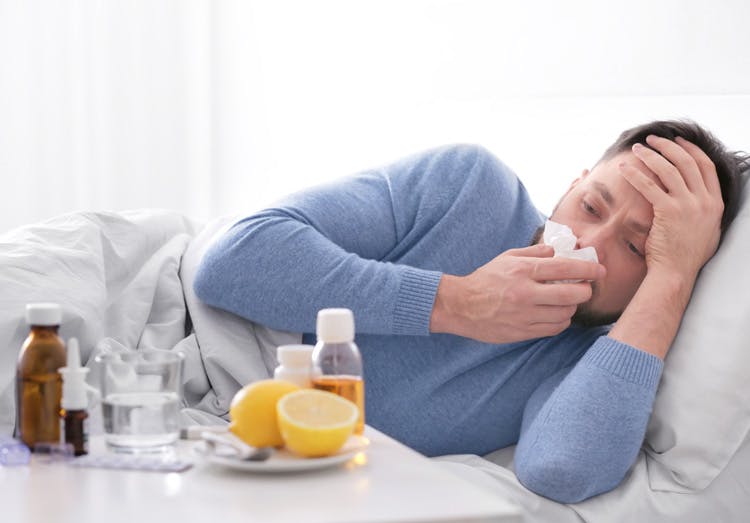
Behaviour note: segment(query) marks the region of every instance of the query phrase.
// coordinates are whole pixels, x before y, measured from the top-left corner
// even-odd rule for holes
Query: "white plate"
[[[317,458],[302,458],[284,449],[277,449],[269,459],[262,461],[246,461],[230,456],[219,455],[209,452],[204,442],[198,443],[194,448],[207,462],[226,467],[239,470],[263,473],[296,472],[326,468],[347,462],[360,452],[364,452],[370,443],[367,437],[352,435],[337,453],[329,456]]]

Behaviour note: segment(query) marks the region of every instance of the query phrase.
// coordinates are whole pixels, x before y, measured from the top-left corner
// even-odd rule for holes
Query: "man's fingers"
[[[647,168],[656,175],[669,192],[673,194],[684,194],[688,192],[688,188],[686,182],[677,167],[671,163],[661,154],[637,142],[632,148],[633,154],[646,165]]]
[[[693,155],[680,144],[665,138],[651,135],[646,138],[647,144],[655,149],[675,167],[681,175],[689,191],[693,193],[700,193],[706,191],[706,186],[702,177],[699,165]]]
[[[592,296],[592,289],[590,283],[582,282],[577,283],[569,283],[539,284],[534,290],[533,302],[538,305],[561,306],[576,306],[590,300]]]
[[[698,166],[704,184],[709,193],[713,196],[721,196],[721,191],[720,186],[715,166],[713,162],[704,151],[694,144],[681,137],[678,137],[674,140],[689,153],[695,161]]]
[[[539,282],[569,280],[597,280],[603,278],[606,273],[606,270],[603,265],[594,262],[558,257],[541,260],[537,260],[533,267],[531,278]]]
[[[502,256],[531,257],[547,258],[554,256],[554,250],[551,246],[539,243],[525,248],[510,249],[504,252]]]
[[[561,306],[553,305],[540,305],[535,308],[533,314],[528,320],[530,324],[541,323],[561,323],[567,321],[573,316],[577,309],[577,304],[572,305]]]
[[[624,179],[629,183],[653,206],[661,204],[667,196],[663,189],[654,180],[638,169],[626,163],[622,163],[619,167]]]

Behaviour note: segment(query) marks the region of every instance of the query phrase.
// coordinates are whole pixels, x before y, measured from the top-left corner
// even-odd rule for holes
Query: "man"
[[[544,221],[513,172],[485,151],[468,145],[441,148],[350,178],[288,196],[275,207],[241,220],[210,249],[203,261],[194,286],[199,297],[209,304],[278,329],[305,333],[302,340],[313,343],[316,312],[324,307],[348,307],[354,311],[365,368],[367,422],[427,455],[487,452],[516,443],[515,466],[518,479],[531,490],[561,502],[576,502],[616,487],[631,466],[642,443],[665,356],[674,337],[699,270],[717,249],[721,233],[736,212],[735,177],[744,164],[698,125],[682,122],[656,122],[625,132],[593,168],[574,181],[550,217],[572,228],[580,247],[594,246],[600,263],[555,257],[551,247],[537,243]]]

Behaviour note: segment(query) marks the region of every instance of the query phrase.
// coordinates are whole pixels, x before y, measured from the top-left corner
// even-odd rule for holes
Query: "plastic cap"
[[[280,364],[289,367],[306,367],[311,365],[312,357],[314,346],[302,344],[294,344],[292,345],[282,345],[277,348],[277,359]]]
[[[68,340],[67,351],[67,363],[65,367],[58,369],[63,378],[62,398],[61,405],[63,409],[70,410],[85,410],[87,406],[88,402],[85,379],[89,369],[80,365],[80,352],[78,342],[76,338],[72,338]]]
[[[26,305],[26,320],[29,325],[40,326],[56,326],[60,325],[62,318],[62,313],[61,306],[56,303],[32,303]]]
[[[354,339],[354,318],[351,310],[343,308],[331,308],[318,311],[316,328],[318,340],[331,343],[341,343],[352,342]]]

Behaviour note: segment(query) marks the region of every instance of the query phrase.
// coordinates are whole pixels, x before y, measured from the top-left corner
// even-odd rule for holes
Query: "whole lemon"
[[[236,393],[231,403],[229,412],[231,422],[229,428],[232,433],[249,445],[256,447],[263,447],[267,446],[280,447],[285,443],[280,433],[277,418],[276,405],[279,399],[286,394],[299,389],[297,385],[281,380],[268,379],[255,382],[245,386]]]

